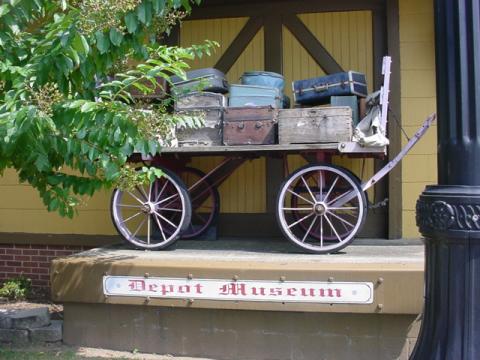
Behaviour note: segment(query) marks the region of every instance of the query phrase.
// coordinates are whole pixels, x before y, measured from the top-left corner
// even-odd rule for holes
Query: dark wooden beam
[[[222,55],[215,65],[215,68],[227,73],[234,64],[239,57],[263,25],[263,20],[260,16],[250,18],[229,46]]]
[[[171,28],[170,33],[169,35],[164,38],[162,42],[166,45],[169,46],[179,46],[180,44],[180,27],[178,24]]]
[[[283,18],[283,23],[291,32],[294,36],[307,51],[317,63],[325,72],[326,74],[330,74],[344,71],[340,65],[336,61],[333,57],[324,47],[300,19],[295,15],[285,15]]]
[[[194,9],[189,19],[205,19],[235,17],[247,17],[271,14],[272,9],[283,14],[293,14],[323,12],[354,11],[369,10],[384,9],[384,0],[344,0],[340,1],[324,0],[302,0],[290,1],[286,0],[280,1],[230,1],[230,0],[222,2],[205,0],[200,7]]]
[[[397,0],[388,0],[386,3],[386,16],[384,16],[387,28],[387,38],[388,54],[392,57],[391,78],[390,106],[392,113],[398,120],[399,124],[390,116],[388,128],[388,136],[390,140],[389,151],[389,157],[390,159],[400,152],[402,146],[401,142],[402,134],[399,125],[401,125],[401,93],[400,95],[401,83],[400,44],[399,5]],[[389,215],[388,220],[389,238],[394,239],[402,237],[403,218],[402,173],[402,163],[400,162],[389,175],[388,180],[389,210]]]

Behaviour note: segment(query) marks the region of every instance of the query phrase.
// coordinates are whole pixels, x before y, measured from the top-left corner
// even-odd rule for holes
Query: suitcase
[[[198,129],[191,129],[177,128],[176,134],[179,147],[198,146],[222,146],[222,130],[223,114],[226,102],[225,95],[208,92],[195,92],[178,97],[175,102],[175,112],[190,115],[194,115],[200,112],[204,113],[205,117],[205,122],[203,127]]]
[[[262,145],[275,144],[276,116],[276,110],[269,106],[267,107],[252,107],[230,108],[225,108],[223,127],[223,145]]]
[[[359,120],[359,106],[358,97],[356,96],[332,96],[330,105],[335,107],[342,106],[349,106],[352,110],[352,126],[354,127],[358,124]]]
[[[242,107],[246,106],[250,107],[255,106],[270,106],[274,108],[281,108],[282,106],[283,96],[277,88],[261,86],[245,85],[230,85],[229,107]]]
[[[325,104],[329,102],[331,96],[341,96],[356,95],[360,97],[367,97],[367,88],[365,75],[357,72],[350,71],[348,72],[338,73],[322,77],[296,81],[292,83],[293,88],[294,100],[296,103],[306,105],[316,105]]]
[[[175,95],[179,95],[197,91],[205,91],[224,94],[228,92],[228,83],[223,72],[213,68],[206,68],[204,69],[194,70],[186,73],[187,80],[185,80],[177,76],[173,76],[171,80],[173,84],[172,91]]]
[[[325,143],[351,141],[353,133],[352,124],[352,111],[350,107],[318,107],[316,108],[305,108],[278,110],[278,122],[279,144]]]
[[[272,72],[260,71],[253,71],[249,72],[245,72],[240,79],[241,80],[241,84],[246,85],[262,86],[278,88],[281,94],[284,90],[285,81],[283,76],[280,74]]]
[[[183,110],[191,108],[222,108],[226,107],[227,103],[227,99],[223,94],[208,92],[194,92],[179,96],[176,98],[174,106],[175,110]]]

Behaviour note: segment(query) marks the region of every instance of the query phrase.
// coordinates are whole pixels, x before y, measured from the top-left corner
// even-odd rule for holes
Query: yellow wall
[[[411,136],[423,122],[426,117],[436,110],[434,42],[433,0],[400,0],[400,35],[402,122],[407,133]],[[434,126],[412,150],[403,161],[402,195],[403,199],[403,237],[408,238],[418,238],[419,234],[415,222],[415,207],[416,201],[427,184],[437,183],[437,157],[436,126]],[[405,138],[402,143],[406,143]]]

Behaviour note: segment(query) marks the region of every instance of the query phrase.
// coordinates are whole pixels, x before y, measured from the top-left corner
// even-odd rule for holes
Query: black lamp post
[[[427,187],[417,202],[417,224],[425,238],[426,254],[425,277],[425,305],[423,321],[418,342],[411,358],[415,360],[480,360],[480,0],[435,0],[435,18],[438,130],[438,185]]]

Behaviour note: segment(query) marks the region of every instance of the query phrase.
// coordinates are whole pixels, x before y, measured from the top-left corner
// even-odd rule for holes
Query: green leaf
[[[49,202],[48,206],[48,210],[50,211],[54,211],[57,210],[59,206],[59,202],[58,198],[54,198]]]
[[[151,22],[152,18],[152,6],[151,2],[145,1],[143,1],[137,8],[137,15],[140,22],[148,26]]]
[[[109,162],[106,164],[105,171],[105,177],[108,181],[115,180],[119,175],[119,167],[113,162]]]
[[[0,6],[0,17],[4,16],[5,15],[10,12],[10,8],[8,4],[4,4]]]
[[[86,39],[82,34],[78,33],[76,33],[74,38],[72,42],[72,46],[74,50],[75,50],[80,54],[84,56],[88,55],[90,48]]]
[[[110,40],[113,45],[118,47],[122,42],[123,38],[123,34],[118,30],[115,28],[111,28],[109,34]]]
[[[125,22],[127,29],[127,30],[129,33],[133,33],[137,30],[138,26],[138,21],[136,16],[134,12],[129,12],[125,17]]]
[[[96,41],[96,45],[101,54],[104,54],[109,50],[110,46],[110,42],[108,38],[103,32],[98,31],[95,33]]]

